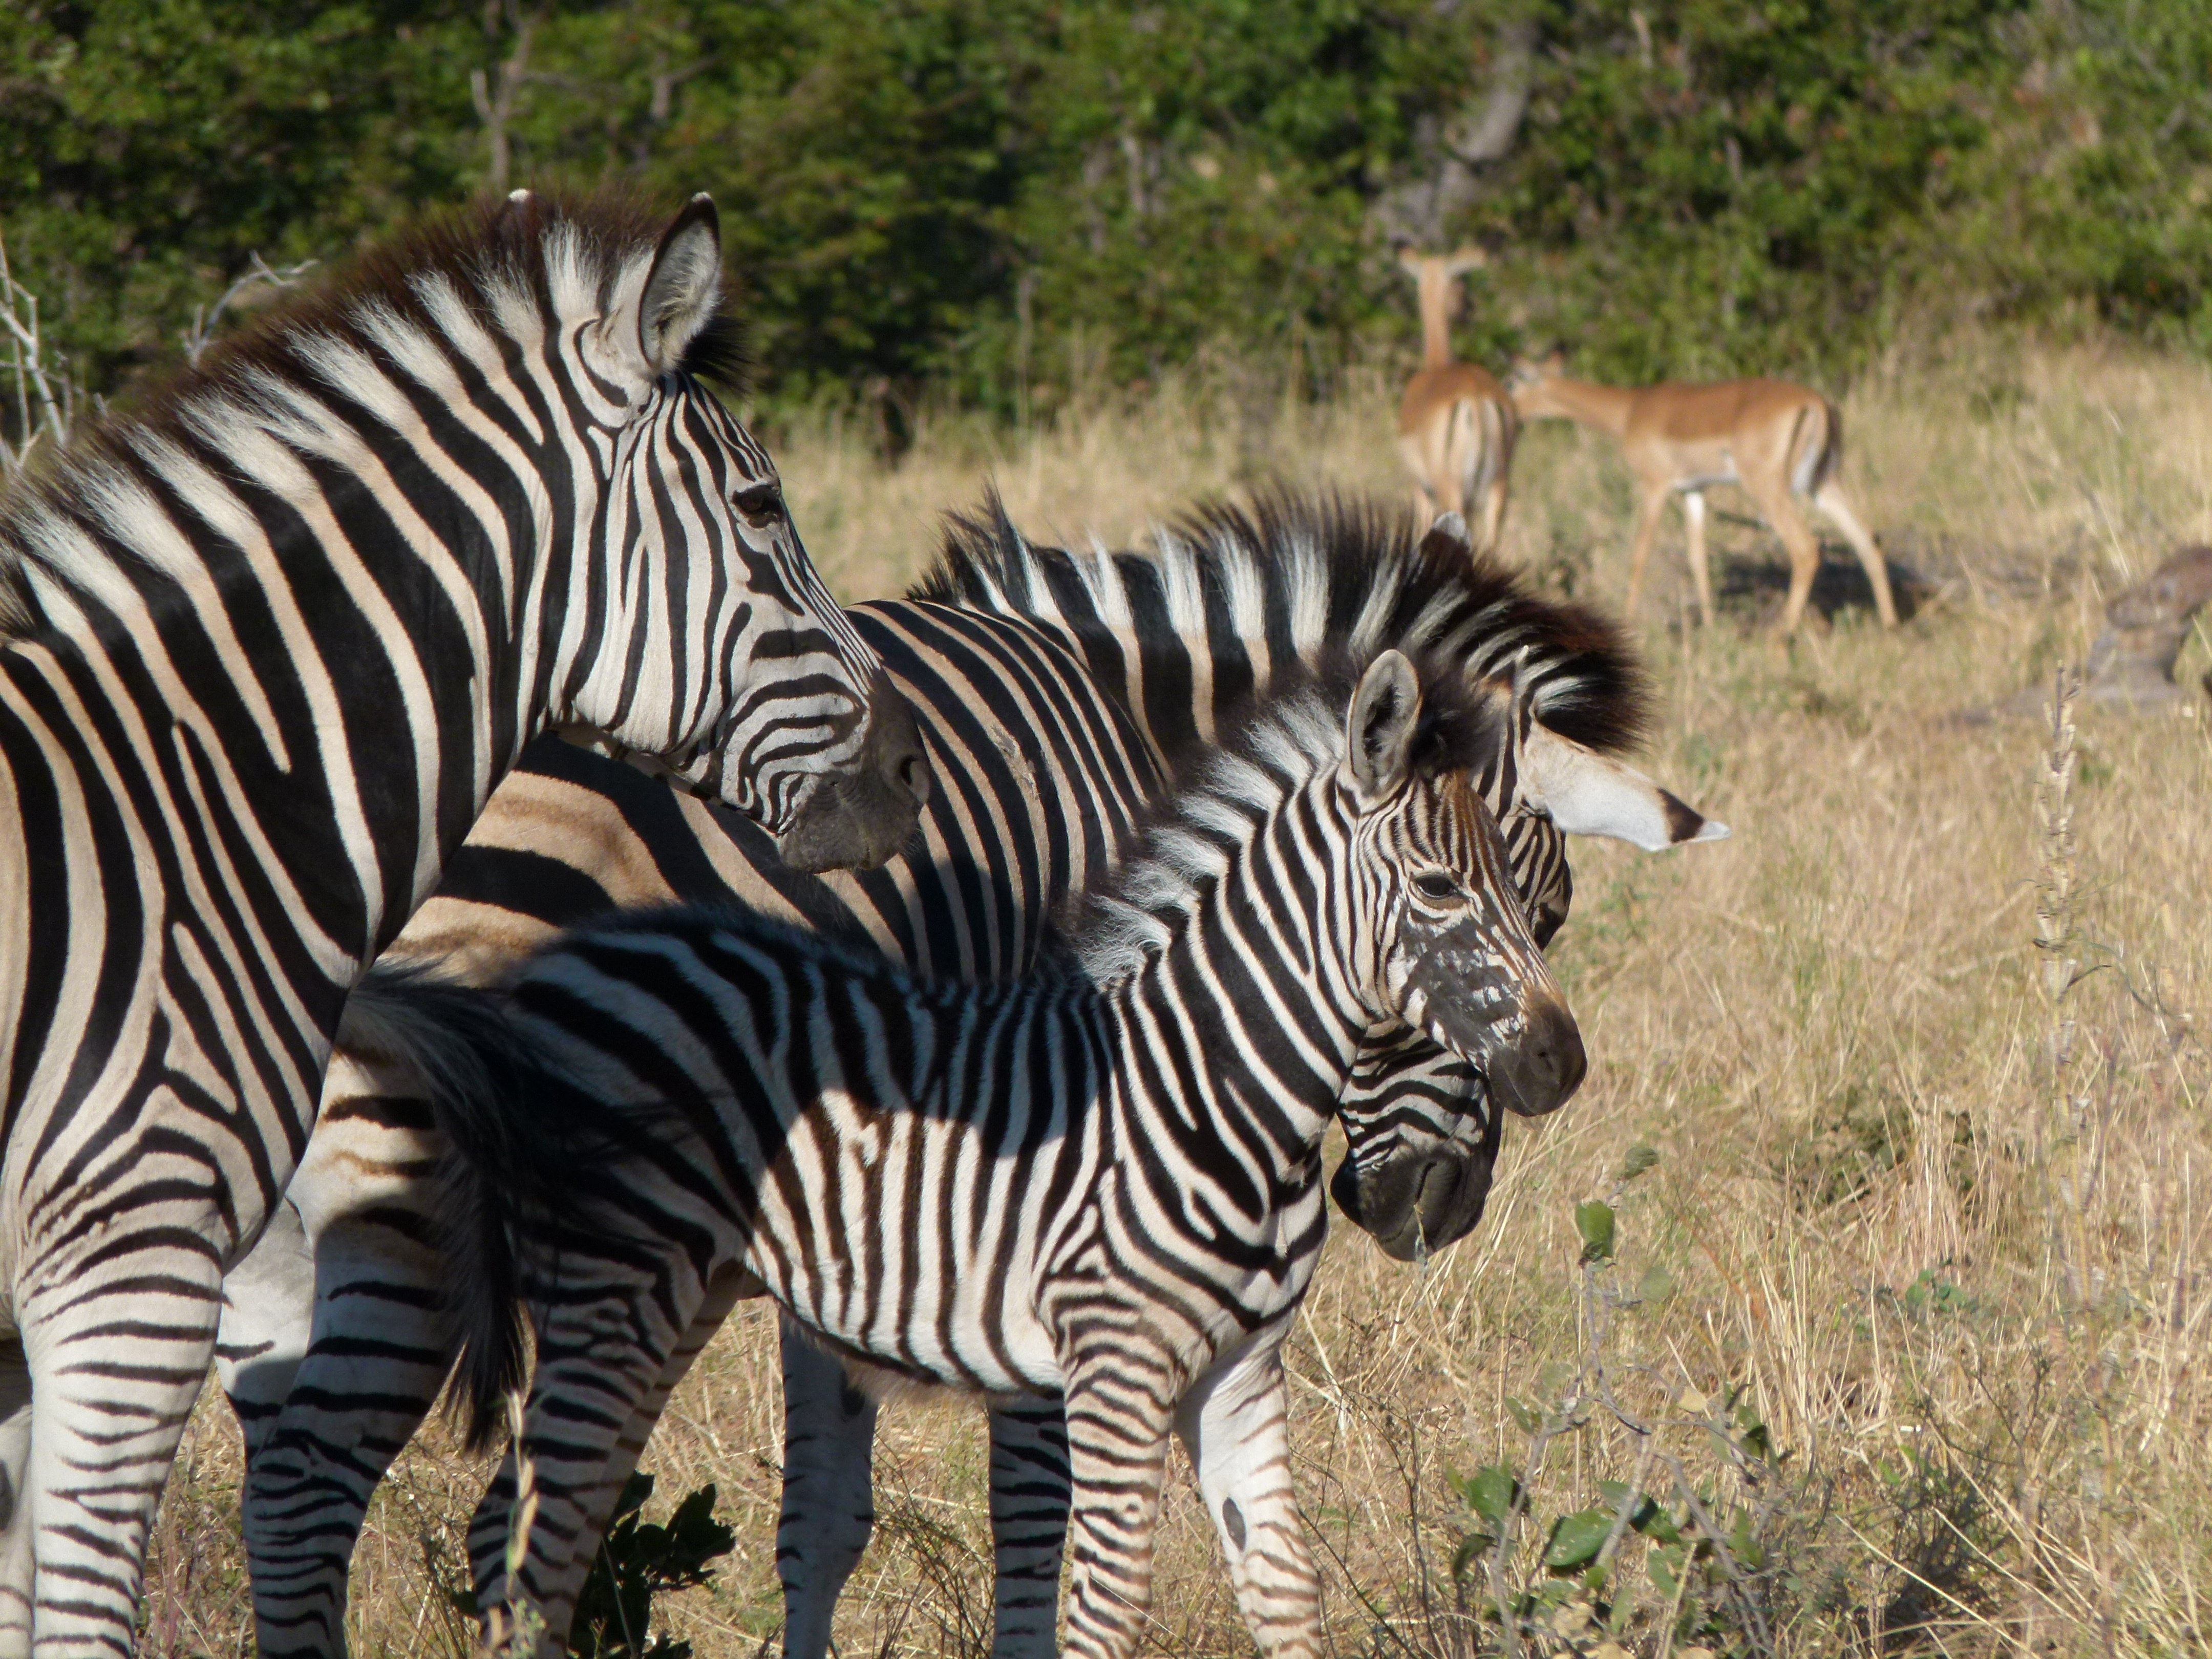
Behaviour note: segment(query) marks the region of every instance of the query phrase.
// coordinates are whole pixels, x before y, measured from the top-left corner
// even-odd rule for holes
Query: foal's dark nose
[[[1507,1046],[1490,1064],[1489,1079],[1493,1097],[1517,1115],[1530,1116],[1547,1115],[1565,1103],[1577,1091],[1587,1072],[1587,1058],[1577,1024],[1564,1002],[1553,995],[1533,999],[1527,1009],[1528,1026],[1517,1042]]]

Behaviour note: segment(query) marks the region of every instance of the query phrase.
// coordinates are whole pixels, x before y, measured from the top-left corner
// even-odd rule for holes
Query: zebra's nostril
[[[918,805],[926,805],[931,792],[933,774],[924,757],[918,751],[902,761],[899,769],[899,781]]]

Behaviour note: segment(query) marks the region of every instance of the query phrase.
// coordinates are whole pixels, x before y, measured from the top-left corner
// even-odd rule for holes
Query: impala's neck
[[[1423,340],[1422,367],[1425,369],[1449,366],[1454,362],[1449,330],[1457,277],[1450,274],[1441,258],[1425,258],[1420,264],[1417,276],[1419,306]]]
[[[1619,437],[1625,435],[1636,392],[1547,374],[1526,387],[1516,399],[1520,413],[1527,418],[1566,418]]]

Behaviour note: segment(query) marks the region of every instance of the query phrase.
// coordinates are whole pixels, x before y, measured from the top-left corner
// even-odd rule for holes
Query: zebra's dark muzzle
[[[1456,1242],[1474,1230],[1484,1212],[1500,1139],[1501,1118],[1494,1112],[1470,1113],[1470,1120],[1483,1122],[1479,1138],[1466,1140],[1422,1136],[1401,1144],[1379,1161],[1364,1164],[1355,1143],[1331,1182],[1331,1195],[1346,1218],[1369,1233],[1387,1256],[1407,1261]]]
[[[930,793],[933,775],[911,708],[880,671],[872,684],[869,727],[853,767],[816,785],[777,847],[784,863],[804,873],[877,868],[906,847]]]
[[[1522,1116],[1538,1116],[1558,1109],[1576,1092],[1587,1070],[1587,1058],[1575,1020],[1534,947],[1499,950],[1480,927],[1449,930],[1415,963],[1409,982],[1424,994],[1435,1034],[1478,1067],[1487,1081],[1493,1102]]]
[[[1533,999],[1526,1011],[1526,1024],[1518,1039],[1505,1045],[1484,1067],[1493,1099],[1521,1116],[1540,1116],[1560,1108],[1574,1095],[1587,1073],[1587,1056],[1576,1023],[1562,1000],[1552,996]]]

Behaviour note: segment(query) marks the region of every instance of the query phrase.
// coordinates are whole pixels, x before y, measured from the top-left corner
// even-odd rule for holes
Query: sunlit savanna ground
[[[2212,1641],[2212,1396],[2206,1375],[2212,1207],[2212,738],[2204,719],[2082,715],[2069,956],[2093,969],[2055,1010],[2037,988],[2037,781],[2047,728],[1952,720],[2081,659],[2101,602],[2185,539],[2212,539],[2212,376],[2171,361],[1966,344],[1865,379],[1844,402],[1849,485],[1885,545],[1926,579],[1917,616],[1892,637],[1855,605],[1785,653],[1748,632],[1780,579],[1779,544],[1746,522],[1718,527],[1734,594],[1720,628],[1684,630],[1677,521],[1643,626],[1663,714],[1644,763],[1736,834],[1662,858],[1579,844],[1575,915],[1553,951],[1594,1056],[1589,1083],[1557,1120],[1511,1126],[1489,1216],[1476,1235],[1416,1272],[1340,1229],[1289,1351],[1300,1488],[1328,1582],[1328,1620],[1343,1655],[1447,1655],[1498,1639],[1454,1612],[1453,1552],[1475,1522],[1445,1477],[1504,1461],[1527,1479],[1529,1516],[1471,1601],[1546,1583],[1539,1558],[1554,1518],[1603,1502],[1597,1481],[1635,1480],[1669,1500],[1678,1472],[1732,1546],[1672,1593],[1632,1533],[1602,1595],[1572,1597],[1537,1644],[1593,1650],[1607,1607],[1630,1652],[1745,1650],[1765,1635],[1777,1650],[2176,1654]],[[896,468],[834,426],[773,434],[803,534],[835,586],[852,599],[895,592],[927,560],[935,514],[996,479],[1016,520],[1037,537],[1136,538],[1156,514],[1267,475],[1402,492],[1379,378],[1318,407],[1231,392],[1230,378],[1075,408],[1030,439],[927,420]],[[896,1410],[878,1448],[880,1530],[846,1601],[844,1654],[983,1653],[989,1599],[980,1415],[945,1402]],[[669,1605],[703,1656],[773,1651],[778,1401],[771,1319],[743,1310],[682,1390],[646,1461],[661,1481],[653,1511],[711,1480],[739,1542],[716,1583]],[[356,1651],[456,1651],[463,1637],[429,1582],[456,1569],[458,1529],[481,1474],[436,1440],[408,1456],[376,1509],[356,1572]],[[234,1519],[238,1460],[227,1410],[204,1405],[158,1536],[149,1631],[158,1651],[230,1651],[251,1645]],[[1617,603],[1631,495],[1603,441],[1547,427],[1523,439],[1505,550],[1553,589]],[[1249,1651],[1201,1514],[1179,1474],[1168,1505],[1155,1614],[1163,1653]],[[1618,1193],[1618,1265],[1585,1275],[1572,1207],[1609,1193],[1634,1146],[1659,1161]],[[2056,1022],[2075,1025],[2062,1108],[2048,1059]],[[2181,664],[2192,683],[2212,661],[2201,634]]]

